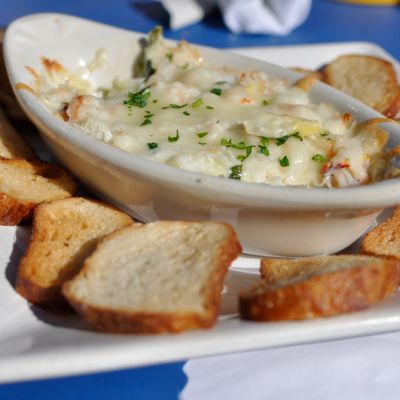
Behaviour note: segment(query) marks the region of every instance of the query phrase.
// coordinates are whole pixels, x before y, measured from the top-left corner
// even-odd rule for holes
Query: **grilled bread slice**
[[[103,203],[82,198],[76,197],[41,204],[35,210],[33,220],[33,230],[31,240],[27,250],[19,265],[16,283],[16,290],[32,303],[50,306],[66,303],[61,294],[61,285],[67,280],[71,279],[80,269],[84,260],[93,250],[100,238],[120,228],[131,225],[133,221],[129,216]]]
[[[394,210],[393,215],[388,219],[366,234],[362,242],[360,249],[362,253],[375,256],[385,256],[394,257],[400,260],[400,206]]]
[[[356,98],[390,118],[394,118],[399,110],[400,104],[400,92],[398,87],[396,74],[391,63],[383,59],[371,56],[359,55],[346,55],[337,58],[323,69],[323,80],[330,85]]]
[[[35,159],[37,158],[34,152],[21,136],[19,135],[13,127],[8,121],[3,111],[0,108],[0,157],[7,158],[16,158]]]
[[[178,332],[195,328],[207,328],[212,326],[217,318],[224,277],[231,262],[239,255],[241,248],[234,231],[230,225],[216,222],[171,222],[167,221],[129,227],[114,233],[103,240],[92,255],[85,262],[82,270],[74,279],[63,286],[63,293],[71,304],[87,321],[92,328],[102,331],[122,333],[151,333]]]
[[[35,207],[42,202],[71,197],[78,186],[71,176],[66,173],[63,169],[51,164],[39,161],[29,161],[22,159],[10,159],[0,158],[0,225],[16,225],[29,216]]]
[[[241,293],[239,297],[239,310],[241,318],[249,320],[262,321],[297,320],[328,316],[365,309],[370,305],[383,299],[394,292],[398,286],[400,277],[398,260],[358,255],[339,255],[335,256],[314,257],[299,259],[263,259],[261,268],[264,281],[250,289]]]

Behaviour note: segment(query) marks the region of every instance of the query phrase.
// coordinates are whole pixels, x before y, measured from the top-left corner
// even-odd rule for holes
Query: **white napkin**
[[[196,0],[160,0],[170,16],[170,25],[172,29],[179,29],[199,21],[216,5],[220,8],[225,23],[232,32],[261,33],[280,35],[286,35],[305,21],[310,11],[312,0]]]
[[[389,334],[283,348],[191,360],[183,368],[189,380],[180,396],[180,400],[218,400],[222,399],[237,400],[293,399],[300,400],[359,400],[400,400],[400,371],[398,357],[400,346],[400,332]]]

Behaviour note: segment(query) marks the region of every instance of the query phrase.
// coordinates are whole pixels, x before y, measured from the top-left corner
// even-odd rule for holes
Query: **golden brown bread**
[[[17,133],[13,126],[9,123],[4,113],[0,107],[0,157],[7,158],[16,158],[35,159],[37,158],[34,152],[21,136]]]
[[[18,120],[27,119],[20,107],[13,93],[13,91],[9,81],[3,57],[3,47],[2,43],[3,39],[3,32],[0,32],[0,105],[5,111],[8,116]]]
[[[131,225],[133,221],[129,216],[110,206],[99,202],[77,197],[41,204],[35,210],[33,220],[33,229],[31,239],[25,254],[21,260],[17,271],[16,290],[32,303],[46,305],[58,305],[65,302],[61,295],[61,285],[66,281],[72,278],[79,270],[84,260],[92,251],[101,238],[117,229]]]
[[[239,294],[239,311],[241,318],[250,320],[261,321],[296,320],[330,316],[343,313],[361,310],[393,293],[398,288],[400,273],[398,260],[356,255],[341,255],[337,256],[313,257],[301,259],[264,259],[262,266],[262,274],[265,280],[256,286]]]
[[[95,251],[85,262],[81,271],[74,279],[63,286],[63,293],[71,304],[93,329],[102,331],[121,333],[148,333],[179,332],[189,329],[208,328],[214,325],[217,318],[224,277],[231,262],[239,255],[241,248],[234,231],[230,225],[214,222],[195,222],[163,221],[125,228],[110,235],[101,242]]]
[[[388,219],[366,234],[362,242],[360,250],[362,253],[377,256],[385,256],[394,257],[400,260],[400,209],[398,206],[394,211],[393,215]]]
[[[391,63],[378,57],[362,55],[345,55],[337,58],[323,68],[323,80],[330,85],[354,97],[380,112],[392,118],[396,115],[400,107],[399,92],[396,73]]]
[[[70,197],[76,191],[77,185],[73,178],[64,171],[63,169],[52,164],[40,161],[29,161],[22,159],[6,159],[0,157],[0,225],[15,225],[27,218],[38,204],[48,201]]]

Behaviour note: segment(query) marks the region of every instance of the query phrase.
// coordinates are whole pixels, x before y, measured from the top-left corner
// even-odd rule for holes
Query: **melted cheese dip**
[[[262,71],[242,71],[232,68],[215,68],[208,66],[196,49],[183,41],[176,46],[167,45],[160,35],[146,47],[142,61],[147,76],[126,81],[116,81],[108,91],[98,91],[90,87],[84,78],[101,62],[101,55],[77,78],[77,73],[71,74],[56,62],[45,62],[55,65],[47,67],[45,77],[38,80],[37,91],[49,108],[63,115],[64,119],[90,136],[131,153],[186,170],[250,182],[277,185],[291,185],[311,187],[343,187],[372,181],[384,163],[382,150],[387,136],[379,129],[360,131],[349,114],[341,114],[330,104],[313,104],[306,90],[295,85],[291,86],[284,80],[270,78]]]

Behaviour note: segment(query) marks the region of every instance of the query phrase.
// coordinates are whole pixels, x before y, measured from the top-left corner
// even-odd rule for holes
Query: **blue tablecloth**
[[[369,41],[379,44],[395,57],[400,60],[400,7],[368,7],[343,4],[330,1],[314,0],[310,16],[306,22],[287,37],[280,37],[265,35],[232,34],[224,26],[220,16],[216,11],[202,22],[175,32],[165,29],[165,36],[176,39],[186,38],[190,42],[218,47],[240,47],[347,41]],[[105,373],[13,384],[0,385],[0,400],[32,400],[97,399],[176,399],[187,381],[182,369],[184,362]],[[166,16],[158,14],[158,6],[147,1],[117,0],[57,0],[0,0],[0,26],[6,27],[13,19],[35,12],[58,12],[72,14],[129,29],[145,32],[149,31],[156,23],[166,24]]]

